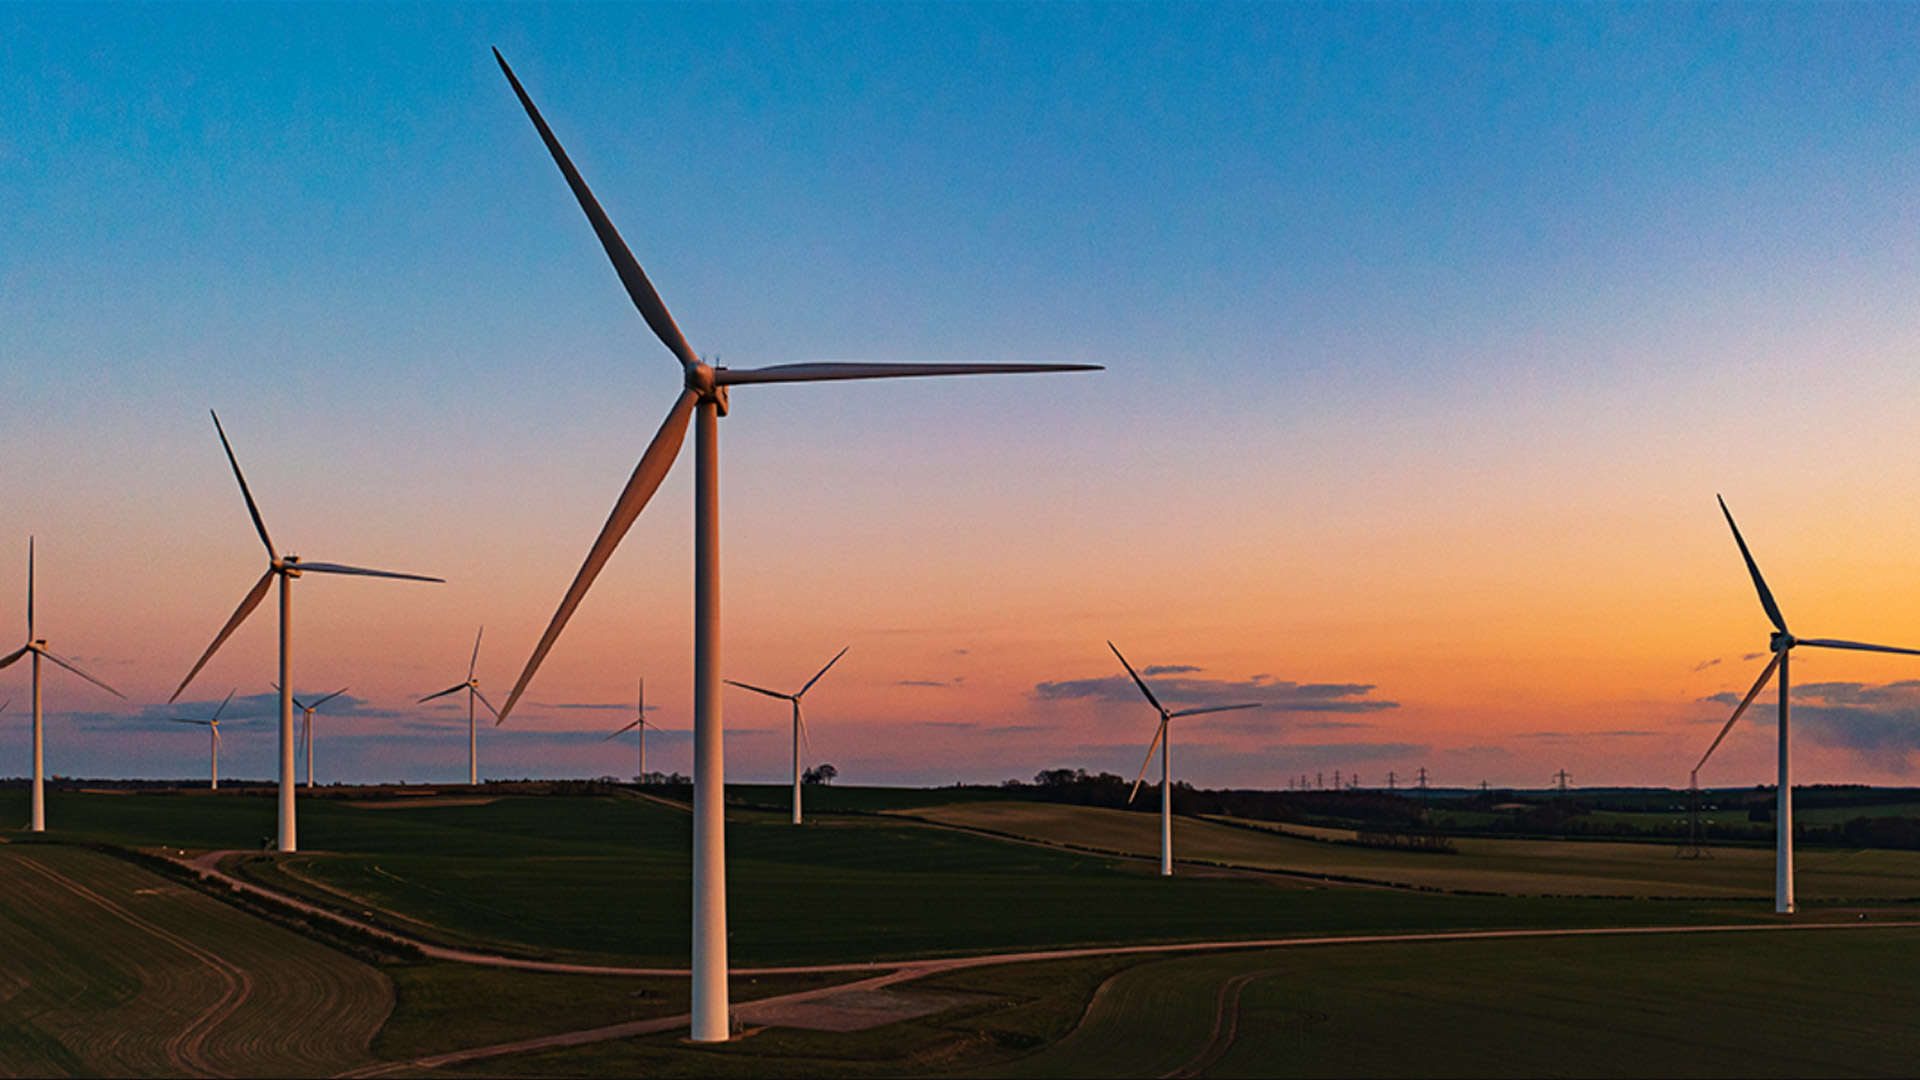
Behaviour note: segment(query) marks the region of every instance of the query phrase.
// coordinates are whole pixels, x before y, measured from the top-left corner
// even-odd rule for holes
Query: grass
[[[205,1071],[257,1076],[302,1076],[348,1068],[369,1061],[369,1043],[392,1007],[392,988],[376,969],[110,856],[70,847],[16,844],[0,848],[0,939],[7,943],[0,956],[0,1064],[15,1075],[153,1075]]]
[[[1771,898],[1773,890],[1773,853],[1770,848],[1716,848],[1711,859],[1680,860],[1673,845],[1577,840],[1571,841],[1456,838],[1457,855],[1405,852],[1320,842],[1306,837],[1336,838],[1353,835],[1340,830],[1176,817],[1173,848],[1180,859],[1388,882],[1405,886],[1529,896],[1730,897]],[[942,823],[1147,857],[1159,855],[1159,820],[1155,815],[1049,803],[968,803],[912,811],[915,816]],[[1920,897],[1920,852],[1806,848],[1797,853],[1797,890],[1802,902],[1906,899]]]
[[[1018,1076],[1155,1076],[1203,1063],[1209,1076],[1428,1076],[1647,1075],[1680,1076],[1909,1075],[1920,1054],[1920,1009],[1911,992],[1911,973],[1920,961],[1920,931],[1906,929],[1805,934],[1744,934],[1389,945],[1183,957],[1130,967],[1109,982],[1073,1035],[1000,1071]],[[1221,988],[1236,976],[1251,976],[1241,993],[1234,1041],[1209,1047]]]

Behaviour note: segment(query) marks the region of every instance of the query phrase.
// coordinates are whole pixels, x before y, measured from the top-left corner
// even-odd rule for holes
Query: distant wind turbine
[[[211,769],[210,790],[218,790],[218,757],[220,745],[220,733],[219,726],[222,714],[229,703],[235,691],[231,690],[214,712],[211,718],[204,719],[194,718],[170,718],[171,722],[200,725],[209,727],[211,739]]]
[[[30,536],[27,600],[28,639],[25,645],[0,660],[0,669],[4,669],[28,654],[32,654],[32,770],[30,832],[43,832],[45,828],[44,767],[41,675],[41,658],[46,659],[124,700],[123,694],[48,650],[45,640],[35,637],[34,594],[34,540]]]
[[[291,699],[294,706],[302,710],[302,725],[301,738],[305,768],[305,785],[310,791],[314,785],[314,763],[313,720],[315,712],[326,702],[345,692],[347,688],[343,688],[305,704],[296,696]]]
[[[802,824],[801,784],[802,754],[802,740],[807,740],[807,758],[811,760],[810,739],[807,735],[802,711],[801,698],[848,651],[849,645],[838,654],[797,692],[789,694],[763,688],[734,680],[724,680],[729,684],[767,696],[789,701],[792,708],[793,742],[792,793],[792,824]]]
[[[694,819],[691,1035],[696,1042],[723,1041],[729,1037],[726,937],[719,593],[718,419],[726,413],[729,388],[734,385],[997,373],[1096,370],[1092,365],[1040,364],[946,364],[796,363],[756,369],[730,369],[705,363],[690,346],[647,277],[497,48],[495,58],[590,222],[628,294],[649,327],[681,364],[684,387],[641,459],[501,711],[505,720],[590,586],[668,472],[696,415],[695,449]]]
[[[1783,616],[1723,499],[1717,496],[1769,621],[1775,628],[1769,639],[1772,658],[1693,770],[1693,785],[1697,789],[1698,772],[1777,669],[1779,677],[1777,756],[1776,869],[1776,912],[1786,914],[1795,911],[1793,868],[1792,806],[1789,748],[1789,658],[1792,648],[1804,646],[1920,656],[1920,650],[1833,639],[1796,638],[1788,630]]]
[[[261,603],[276,577],[279,582],[279,646],[280,742],[278,851],[296,852],[295,781],[291,683],[291,580],[310,572],[442,583],[442,578],[367,569],[340,564],[302,561],[298,556],[277,554],[216,413],[212,414],[216,428],[258,534],[269,555],[269,566],[170,698],[169,703],[175,701],[225,641]]]
[[[1261,707],[1261,702],[1170,711],[1160,703],[1144,681],[1131,667],[1110,640],[1109,646],[1138,687],[1159,714],[1160,720],[1155,737],[1148,749],[1145,761],[1130,793],[1128,803],[1132,802],[1140,787],[1147,769],[1150,765],[1156,748],[1160,750],[1162,766],[1161,876],[1171,876],[1173,872],[1169,752],[1169,719],[1216,712]]]
[[[630,730],[636,730],[638,737],[638,782],[644,783],[646,774],[645,761],[645,734],[646,728],[655,726],[645,719],[644,688],[644,677],[639,678],[637,714],[635,719],[623,727],[605,737],[602,742],[610,741]]]
[[[475,672],[477,665],[477,656],[484,630],[483,626],[477,634],[467,679],[444,690],[426,696],[420,699],[421,704],[463,690],[468,690],[469,734],[469,785],[477,785],[477,740],[475,726],[475,700],[485,706],[496,718],[496,724],[501,717],[501,713],[492,706],[479,689]]]

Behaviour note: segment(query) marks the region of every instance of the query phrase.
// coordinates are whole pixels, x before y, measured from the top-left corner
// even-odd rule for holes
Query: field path
[[[253,980],[248,973],[216,954],[133,913],[109,899],[36,860],[19,858],[14,864],[47,878],[70,893],[98,907],[117,919],[186,953],[216,974],[223,987],[220,997],[187,1022],[165,1045],[166,1056],[171,1064],[189,1075],[223,1077],[233,1075],[216,1067],[206,1059],[204,1049],[208,1036],[228,1017],[240,1008],[251,994]]]
[[[1256,980],[1285,972],[1286,968],[1277,967],[1235,976],[1222,985],[1217,999],[1213,1029],[1207,1041],[1193,1058],[1179,1068],[1165,1074],[1162,1079],[1200,1077],[1223,1057],[1232,1046],[1237,1033],[1240,996],[1246,985]]]

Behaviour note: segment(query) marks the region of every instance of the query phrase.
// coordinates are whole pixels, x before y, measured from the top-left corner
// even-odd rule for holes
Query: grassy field
[[[1416,887],[1502,893],[1520,896],[1772,897],[1773,851],[1759,848],[1718,848],[1711,859],[1680,860],[1671,845],[1615,842],[1457,838],[1455,855],[1394,851],[1323,842],[1311,837],[1351,837],[1344,830],[1175,818],[1174,849],[1179,859],[1374,880]],[[1158,857],[1160,823],[1155,815],[1057,804],[979,802],[912,810],[912,815],[938,822],[1102,850]],[[1797,854],[1797,890],[1803,903],[1920,898],[1920,851],[1805,849]]]
[[[63,846],[11,844],[0,850],[0,1071],[12,1075],[212,1075],[305,1076],[335,1071],[370,1061],[369,1044],[389,1013],[394,998],[389,982],[374,968],[107,855]]]
[[[1906,1076],[1920,1059],[1920,1001],[1912,994],[1912,973],[1920,962],[1920,931],[1909,928],[1805,934],[1745,934],[1390,945],[1184,957],[1131,966],[1102,987],[1080,1026],[1068,1037],[999,1071],[1006,1076],[1159,1076],[1191,1070],[1211,1076],[1810,1076]],[[1217,1016],[1233,1022],[1230,1041],[1215,1030]]]

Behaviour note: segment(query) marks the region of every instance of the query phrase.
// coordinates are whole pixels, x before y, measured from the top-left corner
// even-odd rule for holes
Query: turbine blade
[[[795,696],[796,698],[806,693],[814,684],[818,682],[837,661],[846,654],[850,646],[844,648],[803,687]]]
[[[473,680],[475,671],[477,664],[477,656],[484,631],[484,626],[481,626],[476,636],[476,641],[470,662],[469,675],[469,682]]]
[[[684,389],[643,455],[559,607],[500,712],[500,723],[509,715],[586,592],[669,471],[679,451],[698,395]]]
[[[1920,650],[1832,639],[1796,639],[1797,645],[1803,645],[1839,649],[1910,655],[1920,655]]]
[[[1167,734],[1167,722],[1164,716],[1156,731],[1156,735],[1150,744],[1142,767],[1130,792],[1128,801],[1129,805],[1137,794],[1155,751],[1158,747],[1161,740]]]
[[[797,698],[794,703],[795,718],[799,727],[804,750],[804,760],[810,763],[814,756],[811,751],[810,734]]]
[[[38,648],[37,651],[48,660],[122,699],[126,700],[125,696],[115,689],[101,680],[87,673],[72,663],[43,648]]]
[[[328,694],[314,702],[312,706],[302,706],[303,709],[311,709],[316,710],[327,701],[345,692],[347,688],[343,687],[341,689]]]
[[[264,598],[276,572],[270,567],[246,596],[186,677],[168,700],[169,704],[176,700],[223,643],[259,605]]]
[[[609,741],[640,725],[643,721],[635,720],[620,729],[605,737],[602,741]]]
[[[29,628],[28,643],[35,641],[35,606],[34,602],[35,586],[35,567],[34,538],[30,535],[29,566],[29,578],[27,596],[27,616]]]
[[[719,368],[715,370],[716,384],[724,386],[756,384],[833,381],[942,376],[1093,371],[1105,369],[1098,365],[1074,364],[998,363],[947,364],[943,363],[877,363],[816,362],[776,365],[762,368],[740,369]]]
[[[1694,769],[1696,774],[1719,745],[1773,675],[1785,653],[1780,652],[1775,654],[1722,729]]]
[[[212,719],[210,723],[218,720],[237,689],[237,687],[230,691],[219,707],[217,707]]]
[[[1135,683],[1156,709],[1164,714],[1166,711],[1141,678],[1131,667],[1110,640],[1109,647],[1120,660]]]
[[[496,722],[500,717],[500,713],[477,687],[469,684],[469,687],[481,703],[496,717]]]
[[[11,703],[11,699],[7,698],[4,702],[0,702],[0,714],[4,714]]]
[[[246,482],[216,412],[210,410],[227,457],[241,489],[251,518],[271,560],[277,557],[276,553],[254,499]]]
[[[443,584],[445,580],[437,577],[363,568],[334,563],[302,561],[293,564],[295,568],[303,572],[315,572],[333,574],[376,577],[390,579],[418,581]]]
[[[655,334],[684,365],[698,364],[698,358],[678,328],[652,284],[573,164],[509,65],[495,47],[494,56],[580,204],[634,304]]]
[[[1780,611],[1725,503],[1723,498],[1716,496],[1733,533],[1767,615],[1777,630],[1782,633],[1788,632],[1783,616]]]
[[[778,699],[791,701],[795,699],[796,695],[787,694],[732,680],[722,680],[728,684]]]
[[[1210,713],[1263,707],[1264,703],[1248,703],[1223,706],[1193,708],[1170,713],[1169,716],[1173,718],[1200,715]]]
[[[201,725],[210,725],[211,721],[199,719],[183,718],[168,718],[170,722],[176,722]]]
[[[419,699],[418,703],[423,703],[452,694],[458,691],[469,687],[468,683],[462,682],[442,691],[425,696]]]
[[[24,656],[30,651],[30,646],[24,646],[0,660],[0,669],[4,669],[16,662]]]

